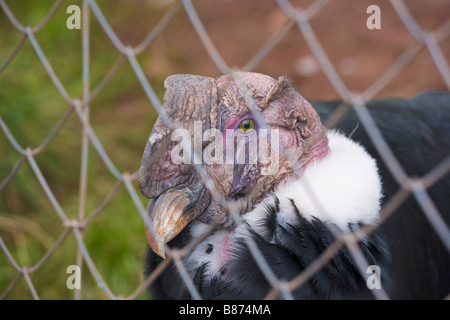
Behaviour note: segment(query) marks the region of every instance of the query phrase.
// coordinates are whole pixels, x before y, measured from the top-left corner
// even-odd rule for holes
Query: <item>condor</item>
[[[247,239],[252,239],[275,276],[284,281],[290,281],[304,270],[333,243],[336,233],[355,231],[363,226],[380,224],[380,211],[400,188],[366,133],[354,112],[349,112],[334,130],[326,130],[323,124],[340,102],[309,104],[284,76],[277,79],[261,74],[240,72],[213,78],[190,75],[170,76],[165,82],[164,111],[172,122],[170,126],[158,118],[144,152],[139,175],[139,186],[143,195],[151,199],[148,211],[155,230],[146,232],[150,248],[147,259],[146,274],[150,273],[165,257],[165,246],[180,248],[195,242],[207,232],[211,233],[183,258],[185,268],[203,299],[263,299],[272,288],[249,250]],[[369,264],[380,268],[382,286],[391,299],[441,299],[450,293],[450,263],[449,242],[434,231],[414,197],[410,196],[388,220],[379,225],[376,231],[360,242],[359,246]],[[369,102],[368,108],[385,140],[409,177],[422,177],[450,156],[450,94],[428,93],[409,100],[392,99]],[[195,121],[202,121],[203,131],[213,128],[224,132],[228,129],[258,130],[262,128],[277,129],[279,133],[279,168],[274,175],[262,175],[262,163],[225,164],[205,164],[202,171],[210,183],[208,187],[193,164],[173,163],[169,157],[174,144],[170,139],[172,127],[185,129],[192,132]],[[295,299],[369,299],[374,297],[345,246],[332,260],[306,283],[292,292]],[[192,299],[175,265],[170,265],[149,288],[154,299]],[[441,227],[447,234],[450,220],[450,177],[448,173],[427,190],[444,222]],[[238,224],[230,211],[223,207],[216,195],[229,202],[242,221]],[[216,191],[215,196],[210,193],[212,185]],[[244,91],[252,95],[252,100],[245,96]]]

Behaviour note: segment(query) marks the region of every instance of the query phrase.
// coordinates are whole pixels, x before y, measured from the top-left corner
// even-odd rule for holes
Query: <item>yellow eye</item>
[[[249,133],[253,131],[255,127],[255,122],[251,119],[246,119],[242,121],[241,121],[239,125],[239,127],[243,133]]]

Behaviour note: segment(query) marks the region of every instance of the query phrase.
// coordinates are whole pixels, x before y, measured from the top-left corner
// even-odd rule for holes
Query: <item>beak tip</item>
[[[164,259],[166,259],[165,250],[164,245],[165,247],[165,242],[163,241],[159,241],[156,239],[155,238],[148,229],[146,226],[145,231],[148,244],[154,253],[155,253],[159,256]]]
[[[164,250],[160,251],[156,251],[154,250],[155,253],[163,259],[166,259],[166,256]]]

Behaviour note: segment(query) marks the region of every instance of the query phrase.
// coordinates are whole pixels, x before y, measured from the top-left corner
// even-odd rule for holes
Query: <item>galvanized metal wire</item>
[[[403,71],[422,48],[426,48],[446,86],[450,91],[450,70],[449,65],[439,45],[444,40],[448,40],[450,32],[450,18],[433,32],[423,31],[402,0],[391,0],[391,5],[411,35],[413,40],[398,57],[372,85],[362,92],[355,92],[346,85],[325,51],[310,22],[331,0],[317,0],[307,9],[296,8],[287,0],[275,0],[287,18],[279,28],[245,65],[239,68],[230,68],[216,47],[191,0],[176,0],[149,34],[135,47],[125,46],[115,32],[95,0],[83,0],[82,15],[82,69],[83,97],[71,97],[54,70],[35,36],[54,15],[64,1],[56,1],[45,17],[35,26],[23,26],[9,7],[6,0],[0,0],[0,6],[13,27],[22,37],[7,59],[0,65],[0,76],[28,40],[54,86],[67,104],[67,110],[60,120],[38,147],[33,149],[19,144],[0,114],[0,128],[14,150],[21,156],[16,165],[0,182],[0,192],[27,162],[65,229],[42,258],[33,266],[19,266],[0,235],[0,249],[18,274],[0,295],[0,299],[6,298],[23,278],[33,298],[39,300],[39,289],[33,285],[31,274],[37,271],[60,247],[70,234],[74,235],[78,247],[77,264],[81,266],[84,261],[98,286],[109,299],[135,299],[173,262],[193,299],[202,299],[182,260],[207,234],[190,246],[182,249],[167,249],[167,257],[130,296],[113,293],[96,266],[83,237],[83,232],[123,187],[131,198],[137,212],[149,229],[153,230],[152,224],[132,182],[136,180],[136,173],[119,172],[91,125],[89,105],[113,78],[124,63],[128,62],[153,107],[171,129],[176,127],[165,113],[153,87],[136,57],[145,51],[171,22],[177,11],[184,10],[212,61],[223,74],[238,70],[251,71],[272,51],[292,27],[297,27],[326,76],[329,82],[344,102],[330,118],[328,125],[333,126],[351,109],[355,111],[362,125],[400,188],[382,208],[379,225],[366,226],[356,232],[342,233],[334,229],[335,241],[312,264],[295,278],[287,282],[277,278],[250,236],[246,238],[248,248],[264,276],[273,288],[266,298],[271,299],[277,298],[292,299],[292,291],[300,287],[319,271],[345,246],[353,257],[363,278],[368,263],[358,246],[359,241],[373,232],[392,215],[404,201],[411,197],[416,200],[428,220],[450,254],[450,230],[428,193],[428,189],[450,172],[450,156],[423,177],[410,177],[404,170],[380,132],[367,108],[367,102],[392,82],[395,76]],[[74,111],[82,127],[82,151],[81,160],[78,215],[76,219],[69,219],[35,160],[36,155],[46,150],[47,146],[57,135],[68,119],[73,115]],[[96,87],[91,88],[90,71],[90,22],[95,18],[120,56]],[[117,183],[100,205],[90,214],[86,214],[89,145],[93,147]],[[224,206],[226,210],[232,211],[233,207],[217,191],[202,167],[194,166],[214,199]],[[262,124],[266,123],[257,108],[252,108],[252,99],[243,85],[238,88],[246,99],[254,116]],[[372,291],[376,299],[390,299],[384,289]],[[243,220],[234,212],[233,216],[238,224]],[[81,298],[78,292],[74,298]],[[238,85],[241,79],[235,78]]]

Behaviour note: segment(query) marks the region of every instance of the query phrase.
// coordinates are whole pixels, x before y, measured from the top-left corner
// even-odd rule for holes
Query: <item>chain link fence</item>
[[[97,267],[83,236],[84,232],[114,198],[119,190],[124,188],[135,205],[136,210],[148,228],[153,229],[144,205],[135,188],[136,173],[121,172],[107,153],[91,124],[90,117],[90,104],[113,78],[124,63],[129,64],[154,109],[173,129],[173,125],[165,114],[155,89],[137,58],[146,51],[170,24],[178,11],[184,11],[189,19],[210,58],[221,73],[226,74],[237,70],[252,71],[264,60],[287,34],[289,30],[297,27],[327,79],[344,103],[331,116],[326,126],[333,127],[352,107],[390,172],[401,187],[382,208],[380,224],[387,220],[406,199],[414,197],[428,220],[450,253],[450,230],[429,195],[427,190],[450,172],[450,155],[426,175],[419,177],[409,177],[396,158],[377,127],[365,104],[388,86],[411,62],[423,48],[436,66],[446,88],[450,91],[450,68],[440,44],[448,40],[450,32],[450,18],[435,30],[429,31],[423,30],[410,12],[406,3],[400,0],[391,0],[389,9],[383,6],[383,10],[394,10],[413,39],[376,81],[365,90],[357,92],[347,86],[340,73],[327,54],[310,21],[332,2],[331,0],[316,0],[303,9],[286,0],[275,0],[285,17],[285,22],[269,37],[267,41],[244,66],[237,68],[230,67],[217,48],[195,7],[195,1],[187,0],[173,1],[167,11],[148,35],[136,46],[125,46],[113,29],[95,0],[84,0],[82,4],[82,72],[83,94],[80,98],[71,96],[48,60],[44,51],[35,36],[60,9],[69,4],[62,0],[57,0],[44,19],[34,27],[22,25],[5,0],[0,0],[1,9],[15,30],[22,35],[17,45],[0,67],[0,77],[28,40],[54,85],[67,104],[67,111],[39,146],[32,148],[20,144],[8,128],[8,123],[0,116],[0,128],[12,147],[20,156],[20,161],[0,181],[0,193],[24,166],[28,164],[62,224],[66,229],[40,260],[32,265],[20,265],[14,258],[7,244],[0,235],[0,247],[8,262],[16,270],[16,277],[10,280],[10,284],[0,292],[0,299],[6,298],[21,280],[25,282],[34,299],[39,299],[39,289],[33,285],[32,274],[39,270],[73,233],[78,247],[77,266],[85,263],[98,286],[109,299],[135,299],[172,263],[174,263],[193,298],[202,299],[184,266],[183,259],[199,242],[182,249],[167,249],[167,258],[130,294],[126,296],[119,292],[113,292]],[[44,153],[66,123],[71,117],[76,117],[82,127],[82,146],[79,203],[80,208],[78,218],[69,218],[46,179],[45,174],[35,160],[36,155]],[[368,264],[358,245],[359,241],[373,232],[378,226],[369,225],[356,232],[336,234],[334,243],[329,247],[304,271],[290,281],[282,281],[275,276],[250,236],[247,244],[265,277],[273,288],[266,298],[292,298],[291,292],[303,284],[324,267],[342,247],[346,246],[353,257],[363,277]],[[119,54],[119,58],[95,88],[90,87],[90,24],[93,19],[97,20],[113,47]],[[118,183],[98,207],[88,216],[85,212],[87,189],[89,145],[97,153]],[[213,197],[227,209],[227,203],[214,188],[202,168],[197,171]],[[383,289],[372,291],[377,299],[389,299],[387,293]],[[252,107],[252,101],[248,101],[252,113],[261,123],[265,123],[257,109]],[[240,91],[247,99],[251,98],[244,85],[239,87]],[[234,215],[236,223],[240,223],[240,216]]]

